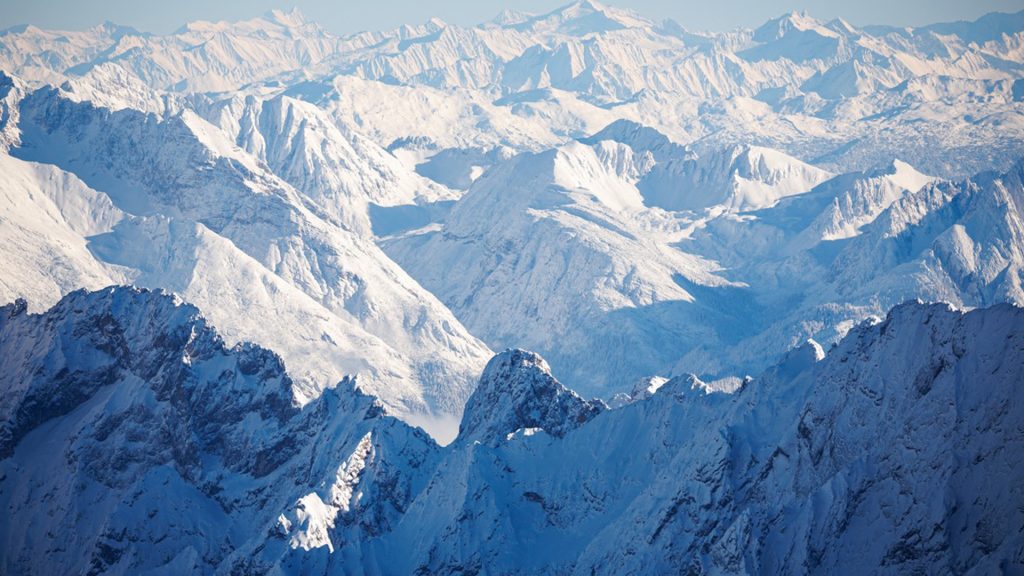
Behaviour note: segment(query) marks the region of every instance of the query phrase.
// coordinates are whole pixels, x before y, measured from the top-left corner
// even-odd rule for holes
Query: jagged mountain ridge
[[[7,457],[0,461],[0,499],[16,521],[1,528],[4,570],[32,573],[43,571],[145,571],[322,573],[460,572],[484,568],[519,573],[621,573],[693,569],[764,573],[795,570],[827,574],[870,566],[883,571],[985,571],[1021,565],[1020,510],[1002,504],[1022,498],[1017,479],[1024,446],[1013,431],[1024,422],[1018,387],[1024,380],[1024,311],[1009,305],[963,313],[942,305],[908,304],[895,308],[883,322],[859,326],[827,354],[811,342],[732,394],[714,391],[692,376],[676,378],[620,409],[595,411],[551,377],[542,359],[521,351],[506,351],[492,360],[463,420],[466,436],[443,450],[426,436],[383,414],[386,408],[342,384],[301,409],[293,405],[279,358],[249,344],[228,349],[192,308],[167,295],[116,287],[95,293],[75,292],[43,315],[27,315],[24,301],[0,309],[0,346],[9,361],[5,387],[22,391],[4,398],[4,440]],[[38,532],[75,526],[75,536],[44,555],[47,538],[27,538]],[[537,420],[531,415],[537,399],[565,397],[564,407]],[[45,458],[35,448],[50,445]]]
[[[112,288],[96,292],[74,291],[43,315],[28,314],[24,300],[1,308],[0,330],[5,363],[2,444],[0,490],[5,507],[22,522],[5,522],[0,530],[2,570],[23,573],[147,571],[210,572],[218,565],[232,565],[251,574],[261,571],[250,555],[241,553],[242,543],[275,541],[276,527],[287,510],[295,526],[309,528],[309,539],[295,541],[295,550],[320,545],[317,522],[330,522],[334,539],[349,525],[347,540],[356,543],[388,526],[419,486],[405,473],[436,460],[438,447],[423,433],[386,416],[382,403],[359,392],[353,380],[345,379],[301,409],[293,400],[290,380],[278,355],[247,343],[228,348],[194,308],[169,295],[128,288]],[[294,510],[297,486],[305,486],[312,507],[319,485],[334,484],[333,513],[316,518]],[[374,506],[361,508],[361,521],[338,512],[354,498],[344,487],[372,477],[379,479]],[[359,467],[338,478],[341,454],[359,454]],[[59,450],[47,446],[52,434],[66,437]],[[285,540],[275,548],[283,557],[292,549]],[[56,532],[69,535],[58,547],[51,537]]]
[[[795,289],[804,294],[798,312],[783,309],[777,324],[726,355],[743,359],[781,335],[801,332],[824,341],[833,341],[861,317],[879,316],[900,299],[913,297],[971,307],[988,306],[1001,301],[1022,303],[1020,252],[1021,227],[1024,217],[1021,209],[1020,162],[1005,174],[983,173],[962,182],[930,181],[897,161],[890,170],[839,177],[807,195],[794,197],[749,219],[721,218],[693,236],[691,248],[730,267],[766,300]],[[695,354],[681,359],[679,366],[695,366]],[[720,351],[714,352],[716,362],[721,360]],[[853,229],[859,217],[864,224]]]
[[[782,71],[795,78],[821,76],[832,64],[856,62],[868,67],[867,54],[879,58],[903,80],[908,73],[934,72],[943,58],[950,59],[954,70],[966,71],[983,66],[984,57],[1009,55],[1017,47],[1012,41],[1019,32],[1021,14],[1007,15],[996,32],[983,18],[975,23],[925,26],[914,29],[856,28],[841,19],[825,22],[795,12],[776,18],[757,29],[719,34],[688,32],[673,22],[656,23],[628,11],[583,0],[521,22],[493,22],[465,29],[434,18],[419,26],[403,26],[391,31],[359,33],[345,38],[334,37],[296,12],[269,11],[264,17],[238,22],[194,22],[167,36],[147,34],[109,24],[73,34],[68,51],[48,62],[35,55],[53,41],[54,33],[31,27],[5,30],[9,68],[43,68],[53,75],[81,75],[110,62],[124,67],[155,89],[197,92],[221,92],[240,88],[254,80],[273,78],[305,68],[315,71],[330,67],[339,73],[406,83],[466,87],[504,86],[512,91],[550,87],[621,99],[646,89],[686,87],[692,95],[708,95],[696,77],[686,78],[690,62],[679,71],[664,70],[650,77],[629,73],[638,67],[620,64],[654,58],[650,45],[667,44],[683,55],[712,59],[736,53],[735,66],[751,65],[765,77]],[[732,78],[739,90],[716,86],[714,96],[755,95],[760,89]],[[796,67],[758,68],[757,64],[788,61]],[[634,50],[611,54],[626,42],[634,43]],[[165,54],[189,53],[181,59],[156,56],[159,49]],[[205,87],[199,79],[222,77],[221,81]],[[187,63],[208,73],[183,72]],[[616,63],[617,74],[609,74],[610,61]],[[529,59],[542,65],[523,66]]]

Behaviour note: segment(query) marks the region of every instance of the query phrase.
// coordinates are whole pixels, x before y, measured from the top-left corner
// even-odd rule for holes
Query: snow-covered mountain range
[[[983,174],[958,182],[936,180],[899,161],[874,171],[834,175],[777,152],[754,148],[725,150],[722,155],[655,159],[643,143],[600,139],[589,146],[576,142],[539,154],[523,154],[486,172],[438,224],[388,237],[383,244],[388,253],[453,311],[471,331],[497,349],[515,342],[542,353],[566,380],[586,392],[607,396],[640,377],[694,372],[718,378],[753,374],[808,337],[833,343],[853,325],[912,297],[973,307],[1002,302],[1024,303],[1021,285],[1024,254],[1024,188],[1020,163],[1004,174]],[[707,206],[698,211],[669,212],[649,204],[649,197],[681,198]]]
[[[446,447],[390,416],[383,404],[358,392],[348,379],[300,409],[292,403],[289,378],[276,354],[248,344],[228,348],[194,308],[171,296],[127,287],[69,294],[45,314],[29,314],[24,300],[0,309],[0,352],[3,356],[0,446],[0,501],[8,517],[0,526],[0,565],[5,573],[463,573],[550,574],[705,572],[725,573],[946,572],[979,574],[1019,569],[1024,546],[1023,459],[1024,309],[1005,304],[964,314],[943,305],[905,304],[878,323],[856,327],[827,354],[812,340],[732,393],[717,391],[694,376],[679,376],[615,409],[582,398],[556,381],[540,356],[514,349],[492,358],[468,402],[457,440]]]
[[[1024,11],[914,28],[862,27],[791,12],[750,31],[704,32],[585,0],[537,16],[510,11],[472,28],[432,20],[387,31],[335,36],[293,10],[237,22],[193,22],[163,36],[111,24],[59,32],[28,25],[0,31],[0,301],[0,438],[0,503],[15,521],[0,524],[0,572],[8,573],[411,573],[845,572],[858,558],[884,572],[965,572],[1024,566],[1020,508],[995,503],[1021,500],[1020,396],[1024,283]]]
[[[852,325],[909,298],[941,299],[969,306],[1020,300],[1020,188],[1013,179],[1024,151],[1024,14],[991,15],[974,22],[901,29],[854,26],[793,13],[749,31],[706,34],[592,2],[579,2],[539,17],[511,13],[468,29],[433,20],[422,25],[337,38],[292,11],[241,22],[194,23],[163,37],[108,25],[74,33],[16,27],[0,34],[0,68],[4,69],[4,161],[37,203],[48,178],[79,180],[61,195],[71,187],[110,207],[70,210],[12,199],[6,235],[18,235],[25,252],[5,256],[19,275],[3,281],[3,299],[25,296],[41,310],[72,288],[127,283],[171,289],[198,305],[229,339],[250,340],[277,350],[292,370],[302,402],[347,374],[360,374],[365,389],[449,436],[474,379],[492,349],[521,346],[541,352],[568,383],[593,395],[625,391],[636,378],[693,371],[714,379],[755,373],[807,336],[832,343]],[[31,232],[32,220],[50,225],[54,211],[90,221],[62,224],[64,240]],[[972,203],[992,204],[963,213],[972,189],[988,186]]]

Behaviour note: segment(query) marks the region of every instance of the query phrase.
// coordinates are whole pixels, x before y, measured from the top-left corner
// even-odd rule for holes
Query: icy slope
[[[0,347],[8,369],[0,377],[5,393],[0,403],[0,500],[12,521],[0,524],[0,564],[5,572],[384,573],[495,571],[514,574],[711,572],[722,573],[986,572],[1021,568],[1022,526],[1021,492],[1024,410],[1019,389],[1024,379],[1024,311],[1008,304],[965,313],[940,305],[899,305],[883,322],[860,325],[827,354],[811,341],[732,394],[716,392],[693,376],[676,377],[621,408],[607,411],[562,387],[537,355],[509,350],[492,360],[463,417],[463,437],[440,449],[425,435],[383,414],[383,406],[352,389],[349,379],[299,410],[291,401],[288,378],[275,354],[247,344],[228,349],[193,308],[169,296],[130,288],[72,293],[44,315],[28,315],[22,302],[0,308]]]
[[[90,189],[76,177],[54,167],[25,162],[0,152],[0,243],[7,248],[0,253],[0,267],[5,271],[0,280],[0,300],[9,302],[18,297],[29,298],[40,311],[66,293],[79,288],[97,289],[117,282],[124,277],[119,272],[97,261],[89,252],[87,237],[108,231],[125,216],[106,196]]]

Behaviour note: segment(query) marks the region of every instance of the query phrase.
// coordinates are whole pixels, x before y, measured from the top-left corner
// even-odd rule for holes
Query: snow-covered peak
[[[803,198],[797,197],[780,203],[777,210],[762,212],[763,221],[771,224],[786,222],[786,233],[795,237],[786,251],[808,249],[823,240],[830,241],[853,237],[859,234],[862,227],[873,221],[895,202],[909,194],[916,192],[935,179],[920,172],[910,165],[900,160],[894,160],[886,165],[874,170],[840,175],[823,182]]]
[[[579,143],[570,143],[560,148],[554,157],[552,184],[563,189],[587,194],[613,211],[634,210],[643,207],[643,200],[633,184],[648,171],[653,162],[650,158],[634,153],[631,147],[612,141],[603,141],[590,146]]]
[[[436,32],[444,29],[449,27],[449,24],[442,19],[436,16],[434,17],[430,17],[424,25],[426,29],[432,32]]]
[[[521,24],[534,17],[533,15],[522,11],[506,8],[501,11],[490,23],[499,26],[512,26]]]
[[[649,22],[627,11],[605,6],[592,0],[578,0],[551,12],[513,25],[519,29],[540,33],[557,33],[575,36],[584,36],[635,27],[649,26]]]
[[[808,338],[804,342],[785,353],[776,365],[768,370],[771,378],[783,378],[791,379],[811,369],[814,364],[824,359],[826,355],[821,345],[812,338]]]
[[[865,570],[941,571],[949,567],[994,567],[1013,558],[1022,540],[1016,529],[1024,512],[1000,505],[1003,500],[1018,500],[1021,444],[1014,436],[1024,416],[1020,401],[1022,309],[1004,306],[964,314],[944,306],[913,303],[897,308],[884,323],[859,327],[825,357],[813,343],[795,351],[783,366],[754,379],[734,394],[716,393],[694,377],[678,377],[651,398],[608,412],[560,439],[538,440],[523,432],[484,453],[456,445],[394,535],[410,558],[396,571],[439,572],[465,558],[467,539],[451,542],[451,534],[474,534],[473,551],[490,569],[528,574],[578,570],[584,573],[675,573],[691,567],[710,573],[742,571],[742,565],[780,572]],[[510,550],[507,542],[525,539],[559,544]],[[936,525],[979,536],[948,541]],[[881,516],[869,502],[898,505],[902,513]],[[984,545],[987,529],[1004,536]],[[983,383],[967,375],[987,370]]]
[[[67,414],[104,387],[130,375],[153,384],[157,395],[185,394],[193,400],[206,399],[205,412],[228,411],[231,403],[243,404],[269,418],[288,419],[299,409],[292,403],[291,382],[278,355],[245,343],[229,350],[219,336],[209,327],[197,309],[168,294],[133,288],[116,287],[94,292],[80,290],[69,294],[43,315],[26,315],[24,301],[0,309],[0,357],[5,358],[4,394],[0,404],[0,456],[9,456],[19,441],[36,426],[49,419]],[[262,455],[255,451],[233,465],[254,465]],[[16,376],[33,372],[32,378]]]
[[[736,149],[735,171],[737,175],[748,180],[757,180],[768,185],[783,185],[785,189],[779,190],[780,197],[782,197],[809,190],[813,185],[830,177],[830,173],[775,149],[758,146],[751,146]],[[752,198],[753,203],[759,201]],[[807,188],[808,183],[813,184]]]
[[[550,367],[539,355],[522,350],[506,350],[490,360],[484,370],[476,389],[467,402],[459,432],[458,442],[479,441],[488,444],[503,441],[511,434],[521,429],[538,428],[555,437],[560,437],[590,420],[606,407],[599,401],[587,401],[562,385],[551,374]]]
[[[3,554],[2,572],[74,573],[86,570],[139,573],[162,569],[178,573],[209,573],[229,555],[198,556],[180,551],[204,549],[211,542],[237,537],[233,548],[246,547],[244,562],[279,562],[292,551],[366,539],[389,530],[424,481],[422,470],[434,467],[438,448],[425,434],[385,416],[380,403],[359,393],[349,377],[302,409],[292,403],[285,367],[274,353],[247,343],[228,348],[192,307],[169,295],[119,286],[94,292],[73,292],[44,314],[27,314],[23,302],[0,307],[0,386],[0,494],[0,501],[9,514],[51,518],[46,527],[28,521],[16,532],[0,523],[0,536],[13,548],[27,550],[58,533],[67,534],[62,549],[33,559]],[[52,494],[35,513],[37,490]],[[125,535],[134,542],[129,550],[118,545]],[[82,514],[59,514],[59,510],[82,509]]]
[[[278,95],[272,98],[236,97],[214,103],[204,112],[205,116],[233,138],[237,146],[264,162],[276,173],[313,202],[328,219],[348,229],[368,233],[367,204],[387,206],[437,200],[450,196],[452,192],[416,174],[397,159],[372,141],[335,123],[326,112],[315,104],[286,95]]]
[[[777,150],[758,146],[730,146],[697,156],[670,161],[658,165],[638,185],[647,205],[673,210],[700,210],[720,206],[730,211],[745,211],[771,206],[783,198],[807,192],[820,183],[832,177],[830,173]]]
[[[287,27],[298,27],[310,23],[296,5],[289,10],[275,9],[271,9],[266,13],[265,18],[278,23]]]
[[[657,376],[649,376],[639,379],[633,386],[629,395],[631,401],[641,400],[649,397],[653,395],[670,380],[668,378]]]
[[[20,144],[20,131],[18,126],[20,101],[25,92],[25,87],[21,81],[12,76],[0,71],[0,153],[4,153]]]
[[[613,213],[633,211],[643,208],[643,201],[635,184],[651,167],[653,160],[649,153],[636,153],[629,146],[605,139],[592,145],[575,141],[538,153],[523,153],[495,166],[477,180],[449,216],[447,223],[450,230],[460,235],[479,234],[497,234],[480,215],[487,213],[506,213],[530,210],[550,210],[576,203],[596,212]]]
[[[824,23],[810,16],[805,12],[793,11],[768,21],[754,31],[753,39],[760,42],[768,42],[781,39],[791,32],[802,32],[813,31],[825,37],[837,37],[836,33],[828,29]]]
[[[245,20],[208,22],[209,21],[195,21],[188,23],[180,29],[178,33],[224,33],[245,36],[265,34],[279,34],[291,31],[298,32],[303,29],[307,32],[322,32],[316,24],[310,22],[296,6],[288,10],[274,8],[265,12],[262,16]]]
[[[878,177],[887,177],[892,183],[901,187],[909,191],[916,191],[936,179],[932,176],[926,175],[918,170],[910,164],[898,159],[894,159],[892,163],[871,173],[871,176]]]
[[[1015,561],[1024,511],[1004,504],[1019,501],[1024,405],[1018,401],[1024,376],[1024,309],[1006,304],[966,313],[941,304],[906,303],[893,309],[882,322],[861,324],[826,355],[812,342],[734,393],[723,393],[691,376],[676,377],[652,397],[600,415],[602,404],[584,401],[553,381],[542,358],[516,349],[495,356],[479,382],[479,399],[464,429],[468,440],[440,449],[424,434],[382,414],[380,405],[344,383],[301,410],[289,402],[283,366],[273,353],[247,344],[227,349],[194,309],[169,296],[127,287],[72,294],[44,315],[27,314],[23,301],[0,308],[0,384],[16,393],[0,395],[0,502],[11,521],[0,524],[0,541],[16,553],[0,555],[4,572],[78,573],[88,568],[103,572],[359,572],[369,566],[386,573],[445,572],[468,554],[497,571],[539,574],[582,568],[586,573],[673,572],[698,564],[706,572],[726,572],[745,562],[771,571],[796,572],[810,565],[832,573],[850,566],[938,573],[950,567],[994,571]],[[888,502],[901,512],[880,517],[875,507],[849,503]],[[522,541],[558,543],[551,546],[508,546]],[[209,542],[231,541],[230,550],[210,549]],[[950,542],[948,529],[964,535]]]
[[[774,61],[785,59],[794,62],[806,62],[814,60],[828,61],[845,56],[849,48],[847,36],[856,32],[844,22],[824,23],[803,13],[792,12],[769,21],[754,31],[752,39],[758,44],[739,53],[744,58],[750,61]]]
[[[361,382],[404,416],[418,415],[446,421],[451,426],[430,429],[444,439],[453,438],[455,419],[490,351],[466,331],[448,309],[380,251],[367,231],[342,227],[319,203],[330,201],[311,187],[300,192],[271,171],[269,166],[235,144],[227,134],[191,110],[164,119],[132,110],[112,111],[68,100],[55,90],[40,89],[22,103],[20,126],[27,135],[16,154],[26,160],[51,164],[80,175],[83,181],[106,195],[132,219],[109,235],[88,239],[95,251],[83,261],[66,262],[71,269],[95,269],[95,257],[117,266],[118,275],[145,286],[170,288],[195,300],[229,337],[275,347],[296,367],[296,398],[306,402],[346,374],[359,376]],[[306,147],[298,136],[294,164],[305,170],[317,169],[326,178],[349,176],[350,189],[329,188],[339,196],[355,195],[354,202],[336,208],[336,214],[370,199],[364,183],[388,179],[385,170],[367,169],[365,180],[336,166],[312,164],[325,159],[362,161],[383,158],[401,176],[403,168],[377,147],[336,139],[327,122],[321,146]],[[292,143],[289,132],[303,122],[266,122],[266,136],[278,139],[268,160],[276,163]],[[307,104],[285,98],[280,106],[268,105],[268,114],[301,115]],[[317,173],[282,171],[282,175],[300,184]],[[297,325],[293,330],[279,330],[280,323]],[[310,113],[306,127],[319,117]],[[356,150],[340,153],[350,143]],[[231,285],[230,292],[213,287]]]
[[[580,139],[581,142],[594,143],[606,140],[610,140],[627,145],[637,153],[650,152],[656,161],[661,162],[685,157],[690,153],[686,147],[675,142],[662,133],[655,129],[627,119],[618,119],[591,136]]]

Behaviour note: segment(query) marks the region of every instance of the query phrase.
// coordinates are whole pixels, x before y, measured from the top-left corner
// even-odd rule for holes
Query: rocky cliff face
[[[194,308],[166,295],[128,288],[72,293],[44,315],[27,314],[24,302],[0,308],[0,352],[4,358],[0,468],[0,502],[11,518],[0,527],[0,564],[6,573],[145,573],[150,571],[260,573],[629,573],[696,571],[725,573],[988,572],[1022,568],[1024,512],[1020,511],[1024,420],[1024,310],[1008,305],[964,313],[943,305],[905,304],[879,323],[862,325],[826,354],[811,342],[732,393],[719,392],[694,377],[676,377],[614,411],[580,398],[554,380],[540,356],[509,350],[492,359],[467,407],[458,441],[441,449],[423,433],[389,417],[381,404],[361,394],[347,380],[301,409],[292,403],[287,375],[275,354],[247,344],[227,349]]]
[[[90,293],[75,291],[42,316],[27,314],[24,301],[0,309],[0,356],[3,360],[0,447],[0,502],[13,520],[0,527],[3,573],[143,573],[158,569],[181,573],[209,573],[229,566],[261,574],[293,548],[313,550],[363,540],[386,530],[420,487],[405,472],[431,466],[438,449],[425,434],[386,417],[381,403],[359,393],[348,379],[302,410],[293,402],[290,381],[278,356],[252,344],[228,348],[195,309],[168,295],[125,287]],[[278,555],[267,561],[253,550],[258,546]]]
[[[467,403],[459,433],[459,441],[479,441],[490,444],[501,443],[508,437],[520,431],[527,433],[539,430],[559,438],[591,420],[606,408],[600,400],[587,401],[562,385],[553,377],[547,363],[537,354],[521,350],[509,350],[495,356],[487,365],[474,393]]]

